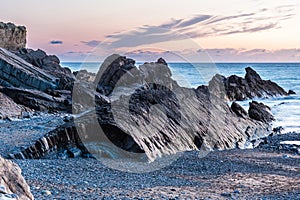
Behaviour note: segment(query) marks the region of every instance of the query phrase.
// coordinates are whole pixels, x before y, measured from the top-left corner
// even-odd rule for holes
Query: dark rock
[[[15,51],[21,48],[25,48],[26,44],[26,27],[22,26],[17,26],[12,23],[6,23],[0,22],[0,47],[11,51]]]
[[[29,63],[37,67],[42,71],[58,79],[59,81],[57,88],[57,89],[62,90],[71,90],[74,82],[75,81],[75,77],[71,71],[70,69],[61,67],[60,65],[60,61],[57,56],[52,55],[48,55],[43,51],[39,49],[38,50],[26,49],[22,49],[17,52],[16,51],[16,55],[20,57]]]
[[[0,199],[2,199],[4,195],[11,198],[4,198],[7,199],[16,199],[29,200],[33,200],[34,198],[30,191],[30,189],[25,180],[22,176],[21,173],[21,169],[14,163],[10,161],[6,160],[1,157],[0,158],[0,185]]]
[[[226,78],[226,77],[220,75],[216,75],[209,84],[209,87],[219,88],[218,92],[223,96],[218,95],[222,98],[226,94],[224,98],[227,100],[231,101],[251,99],[257,97],[261,98],[266,97],[281,96],[285,96],[289,94],[286,91],[275,83],[269,80],[264,80],[260,77],[256,71],[249,67],[246,67],[246,73],[245,78],[239,77],[235,75],[230,76]]]
[[[10,87],[8,88],[0,88],[0,92],[6,95],[12,99],[18,104],[23,105],[31,109],[38,111],[55,112],[59,111],[68,112],[70,113],[72,109],[71,98],[71,92],[69,91],[55,91],[60,94],[60,97],[56,97],[52,96],[40,91],[36,90],[23,89],[19,88]]]
[[[233,111],[234,112],[239,116],[241,117],[245,117],[244,118],[248,116],[247,112],[243,109],[243,107],[238,104],[239,103],[234,102],[231,104],[231,108]]]
[[[289,90],[288,93],[288,95],[292,95],[297,93],[292,90]]]
[[[253,101],[248,104],[250,105],[248,113],[249,113],[249,117],[256,120],[267,123],[269,123],[275,120],[273,116],[270,111],[270,108],[262,103],[259,103],[255,101]]]
[[[58,87],[59,80],[55,77],[38,69],[38,68],[30,64],[14,54],[4,49],[0,48],[0,85],[7,87],[12,86],[16,87],[20,87],[28,89],[36,89],[41,91],[45,91],[50,88],[50,89],[54,89]]]
[[[168,65],[166,61],[162,58],[159,58],[156,63],[166,65],[167,66]]]

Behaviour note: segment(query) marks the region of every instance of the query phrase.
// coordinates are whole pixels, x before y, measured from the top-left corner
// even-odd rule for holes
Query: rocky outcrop
[[[219,85],[201,86],[196,89],[180,87],[171,77],[172,75],[165,61],[161,58],[158,62],[146,63],[138,68],[134,65],[134,61],[123,56],[113,55],[106,59],[96,77],[94,84],[89,83],[85,80],[79,80],[74,84],[73,95],[73,111],[75,115],[74,123],[68,123],[56,129],[42,138],[33,145],[23,150],[18,154],[12,156],[20,158],[37,158],[45,155],[52,150],[63,148],[69,144],[74,144],[81,149],[84,145],[90,152],[111,157],[129,157],[133,155],[129,152],[144,154],[151,161],[160,156],[184,151],[199,150],[227,149],[238,147],[242,148],[246,142],[259,135],[267,135],[272,131],[268,122],[265,118],[251,118],[252,114],[248,114],[237,106],[232,110],[225,101],[214,92],[222,93],[222,89]]]
[[[58,87],[59,81],[57,78],[40,70],[36,67],[28,63],[19,57],[12,53],[0,47],[0,85],[7,87],[11,86],[25,88],[30,89],[34,89],[42,91],[46,91],[48,89],[54,89]]]
[[[241,100],[251,99],[257,97],[261,98],[268,97],[281,96],[285,96],[289,94],[286,91],[275,83],[269,80],[263,80],[256,71],[249,67],[246,67],[246,73],[245,78],[240,77],[235,75],[230,76],[226,78],[226,77],[219,75],[214,76],[210,84],[215,88],[224,88],[225,92],[222,94],[216,92],[214,94],[226,96],[224,97],[230,101]]]
[[[72,73],[70,69],[61,67],[60,65],[60,61],[58,57],[54,55],[48,55],[43,51],[39,49],[38,50],[26,49],[22,48],[15,54],[29,63],[37,67],[41,71],[54,77],[59,80],[57,87],[57,89],[62,90],[71,90],[72,88],[73,82],[75,81],[75,77]]]
[[[25,48],[26,44],[26,27],[22,26],[17,26],[12,23],[6,23],[0,22],[0,47],[4,48],[8,50],[15,51],[21,48]]]
[[[66,112],[71,113],[72,108],[71,99],[71,91],[49,90],[46,91],[47,93],[42,92],[38,90],[33,90],[11,87],[2,87],[4,88],[0,88],[0,92],[6,95],[12,99],[14,100],[14,102],[20,105],[23,105],[29,108],[37,111],[56,112]]]
[[[7,200],[19,200],[17,199],[24,200],[33,200],[34,198],[31,193],[29,187],[24,179],[21,174],[21,170],[17,165],[10,161],[6,160],[1,157],[0,158],[0,199]]]

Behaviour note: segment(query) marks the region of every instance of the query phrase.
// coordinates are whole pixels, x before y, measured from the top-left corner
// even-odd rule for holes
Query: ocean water
[[[169,64],[173,77],[181,86],[194,87],[201,85],[207,85],[212,76],[218,73],[227,76],[233,75],[233,74],[244,77],[245,73],[245,68],[249,66],[253,68],[263,79],[274,81],[286,90],[293,90],[298,94],[285,97],[276,97],[264,99],[256,99],[257,101],[262,102],[270,107],[276,119],[273,125],[275,127],[281,126],[284,128],[284,132],[294,132],[292,131],[300,132],[300,63],[219,63],[215,64],[201,63],[171,63]],[[92,72],[97,72],[100,65],[100,63],[77,63],[62,63],[62,66],[71,68],[71,70],[76,71],[82,69],[86,69]],[[247,110],[248,110],[249,101],[238,102]],[[142,63],[137,63],[138,65]]]

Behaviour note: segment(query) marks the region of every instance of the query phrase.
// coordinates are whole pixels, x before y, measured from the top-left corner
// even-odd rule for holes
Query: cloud
[[[49,42],[49,44],[56,45],[64,44],[63,43],[63,41],[59,40],[53,40]]]
[[[96,47],[102,42],[98,40],[93,40],[89,41],[82,41],[80,42],[88,46],[92,47]]]
[[[295,15],[293,8],[289,6],[288,7],[278,8],[278,7],[271,9],[262,8],[254,12],[241,13],[234,15],[221,16],[217,15],[205,15],[201,14],[184,19],[172,19],[159,25],[144,25],[128,32],[122,33],[116,33],[111,35],[107,35],[106,39],[110,41],[106,44],[112,48],[133,47],[150,44],[180,40],[191,38],[210,37],[214,36],[238,34],[259,32],[274,29],[280,28],[280,23],[291,18]],[[274,12],[278,10],[281,10],[275,16]]]

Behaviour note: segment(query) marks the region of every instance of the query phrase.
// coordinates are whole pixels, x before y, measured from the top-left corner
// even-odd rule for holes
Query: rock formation
[[[28,112],[32,111],[30,109],[25,107],[21,105],[19,105],[10,98],[5,95],[4,94],[0,92],[0,119],[4,119],[12,117],[21,117]]]
[[[224,88],[228,101],[242,100],[251,99],[257,97],[262,98],[266,97],[283,96],[287,96],[288,94],[286,91],[275,83],[269,80],[262,80],[260,76],[251,68],[247,66],[245,78],[240,77],[235,75],[230,76],[226,78],[226,77],[219,75],[214,76],[210,84],[215,88],[220,88],[218,87]],[[225,94],[217,94],[219,91],[214,91],[215,95],[223,95]]]
[[[21,48],[25,48],[26,44],[26,27],[22,26],[17,26],[12,23],[6,23],[0,22],[0,47],[4,48],[8,50],[15,51],[20,49]]]
[[[56,129],[32,145],[11,157],[24,158],[39,158],[54,150],[69,148],[73,145],[85,152],[85,147],[92,153],[113,157],[132,156],[130,152],[145,154],[149,160],[153,161],[157,157],[178,152],[203,149],[209,150],[218,149],[225,149],[238,147],[242,148],[246,142],[258,137],[268,135],[271,131],[270,122],[272,117],[268,115],[265,107],[261,104],[251,103],[256,106],[250,106],[249,114],[236,104],[230,108],[225,100],[215,93],[226,93],[226,90],[222,91],[222,86],[216,84],[214,88],[211,80],[210,86],[200,86],[196,89],[180,87],[171,77],[171,73],[166,62],[162,59],[154,63],[146,63],[138,68],[134,64],[134,60],[118,55],[112,55],[106,59],[96,77],[94,84],[88,82],[84,79],[75,83],[73,93],[73,109],[75,116],[74,123],[70,122]]]
[[[0,158],[0,199],[7,200],[11,199],[12,200],[19,200],[17,199],[24,200],[32,200],[34,199],[30,191],[29,187],[24,179],[21,174],[21,170],[17,165],[10,161],[6,160],[1,157]]]

